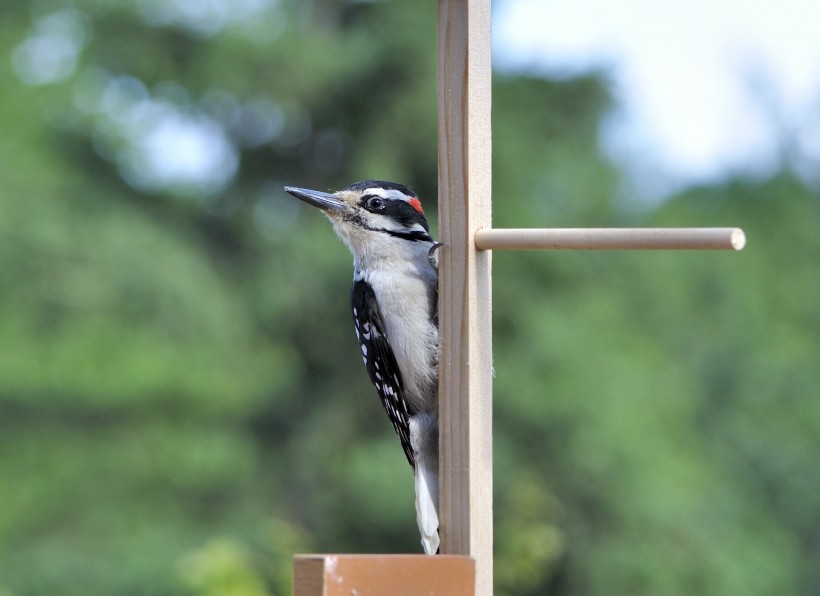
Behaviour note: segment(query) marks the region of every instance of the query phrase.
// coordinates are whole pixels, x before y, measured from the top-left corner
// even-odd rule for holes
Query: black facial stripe
[[[425,231],[429,233],[429,225],[424,215],[418,211],[407,202],[399,199],[383,199],[383,207],[377,210],[367,208],[367,200],[372,196],[365,196],[360,202],[361,206],[371,212],[379,214],[391,218],[406,228],[411,228],[417,224],[422,226]]]
[[[419,231],[401,232],[385,229],[373,230],[386,233],[389,235],[411,241],[426,241],[433,242],[433,239],[427,233]]]
[[[383,228],[375,228],[368,226],[360,216],[356,215],[351,215],[348,220],[370,231],[385,233],[391,236],[400,238],[411,241],[426,241],[433,242],[433,240],[429,233],[417,230],[399,231],[391,230]]]

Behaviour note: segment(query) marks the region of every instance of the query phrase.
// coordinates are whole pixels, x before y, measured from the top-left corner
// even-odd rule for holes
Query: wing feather
[[[397,435],[410,465],[415,469],[415,460],[410,441],[409,419],[415,413],[408,408],[402,376],[393,351],[386,335],[384,322],[381,316],[377,299],[370,285],[363,281],[355,281],[352,290],[352,301],[354,324],[366,368]]]

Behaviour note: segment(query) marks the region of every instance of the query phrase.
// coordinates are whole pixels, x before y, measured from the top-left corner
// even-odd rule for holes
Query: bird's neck
[[[354,266],[357,272],[364,271],[392,271],[396,272],[431,268],[429,252],[434,243],[427,241],[409,241],[397,239],[392,242],[385,242],[373,247],[359,247],[359,250],[352,251],[354,255]]]

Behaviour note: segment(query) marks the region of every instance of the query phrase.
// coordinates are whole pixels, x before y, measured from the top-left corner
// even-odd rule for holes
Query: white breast
[[[397,259],[383,256],[374,263],[356,263],[356,278],[365,280],[374,290],[385,325],[385,331],[400,367],[408,399],[419,410],[432,411],[436,408],[438,332],[430,314],[435,301],[436,271],[430,264],[427,255],[430,243],[414,243],[412,254],[396,255]]]

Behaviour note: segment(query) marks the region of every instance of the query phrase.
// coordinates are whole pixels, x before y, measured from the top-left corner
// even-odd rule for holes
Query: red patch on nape
[[[410,198],[409,198],[407,202],[417,211],[422,214],[424,213],[422,207],[421,203],[418,198],[412,197]]]

